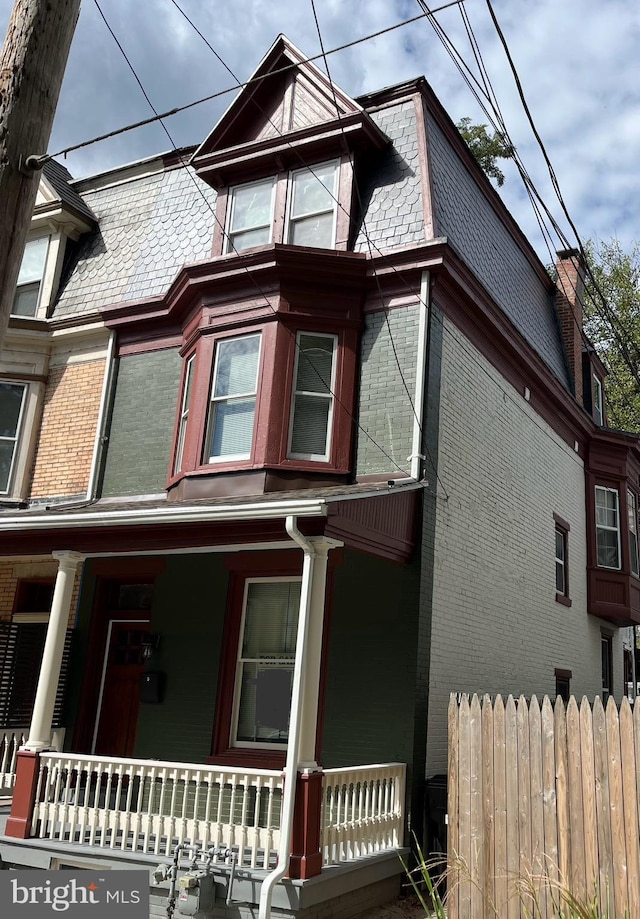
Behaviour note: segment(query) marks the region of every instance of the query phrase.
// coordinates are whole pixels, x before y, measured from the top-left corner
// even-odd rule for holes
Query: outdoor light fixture
[[[158,649],[160,644],[160,634],[148,632],[143,638],[141,642],[142,648],[142,655],[144,660],[149,660],[152,656],[154,651]]]

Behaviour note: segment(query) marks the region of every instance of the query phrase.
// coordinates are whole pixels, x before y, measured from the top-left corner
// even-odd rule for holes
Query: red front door
[[[130,620],[110,619],[107,635],[106,659],[104,663],[98,710],[98,720],[94,748],[95,755],[129,757],[133,755],[138,715],[141,679],[144,667],[142,640],[151,627],[148,620]]]

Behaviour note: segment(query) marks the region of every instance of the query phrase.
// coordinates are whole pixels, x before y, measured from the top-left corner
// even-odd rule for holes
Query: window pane
[[[616,530],[597,529],[597,551],[598,565],[606,567],[619,568],[618,545],[618,535]]]
[[[298,344],[299,348],[296,384],[296,390],[315,393],[330,393],[334,346],[335,341],[334,337],[328,337],[315,336],[300,334]]]
[[[8,490],[13,456],[15,445],[15,441],[0,441],[0,493],[6,493]]]
[[[233,208],[231,228],[231,232],[268,225],[269,229],[272,221],[271,211],[273,180],[236,188],[233,192]]]
[[[260,336],[246,336],[241,338],[219,343],[217,351],[216,376],[214,391],[214,397],[221,397],[255,392],[260,340]]]
[[[217,402],[212,404],[212,433],[210,453],[210,458],[231,455],[249,455],[251,451],[253,432],[255,408],[255,398],[249,398]]]
[[[328,424],[331,400],[323,397],[300,395],[295,395],[295,402],[291,446],[291,454],[298,454],[322,456],[326,454],[327,446]]]
[[[638,528],[636,498],[635,494],[627,490],[628,531],[629,529],[630,557],[630,566],[633,574],[638,575],[639,571],[638,546]]]
[[[230,248],[239,252],[243,250],[254,246],[265,245],[270,242],[271,234],[270,226],[259,229],[230,234]]]
[[[0,437],[8,437],[15,438],[20,415],[25,388],[25,385],[6,383],[0,383]]]
[[[291,694],[300,598],[300,581],[271,581],[248,583],[243,636],[240,658],[241,680],[236,739],[240,741],[260,741],[270,743],[286,743],[288,736]]]
[[[289,235],[291,244],[310,247],[329,248],[333,247],[333,229],[334,217],[332,211],[331,213],[308,217],[292,222]]]
[[[26,285],[17,289],[11,310],[11,314],[15,316],[23,316],[32,317],[36,315],[40,288],[40,282]]]
[[[18,285],[26,284],[37,281],[41,281],[43,274],[49,239],[48,237],[41,237],[41,238],[28,241],[25,248],[18,279]]]
[[[325,210],[333,210],[335,203],[335,196],[334,191],[337,168],[335,163],[321,165],[310,170],[299,171],[293,175],[292,203],[291,214],[294,218],[301,215],[315,213]]]

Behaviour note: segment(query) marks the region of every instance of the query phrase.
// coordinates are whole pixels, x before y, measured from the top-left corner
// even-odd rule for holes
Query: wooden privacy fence
[[[559,697],[553,706],[547,696],[540,707],[536,697],[504,700],[451,695],[449,711],[448,830],[448,919],[522,919],[537,915],[541,919],[569,915],[565,891],[583,903],[598,899],[601,919],[640,919],[640,872],[638,807],[640,803],[640,701],[632,708],[625,698],[619,710],[611,698],[605,708],[597,697],[592,707],[585,697],[579,708],[573,696],[566,707]]]

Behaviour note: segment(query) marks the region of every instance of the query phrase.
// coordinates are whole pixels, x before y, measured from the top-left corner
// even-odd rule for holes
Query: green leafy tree
[[[606,382],[607,419],[609,426],[640,433],[640,387],[637,380],[640,367],[640,243],[634,242],[627,252],[616,238],[608,242],[588,242],[585,249],[592,279],[587,272],[585,303],[585,331],[593,342],[603,363],[609,372]],[[609,309],[603,308],[602,297],[606,299]]]
[[[468,146],[475,159],[488,177],[494,179],[500,188],[504,183],[505,176],[497,164],[497,160],[513,158],[514,153],[504,134],[497,132],[490,133],[487,125],[481,124],[473,124],[470,117],[463,117],[456,126]]]

